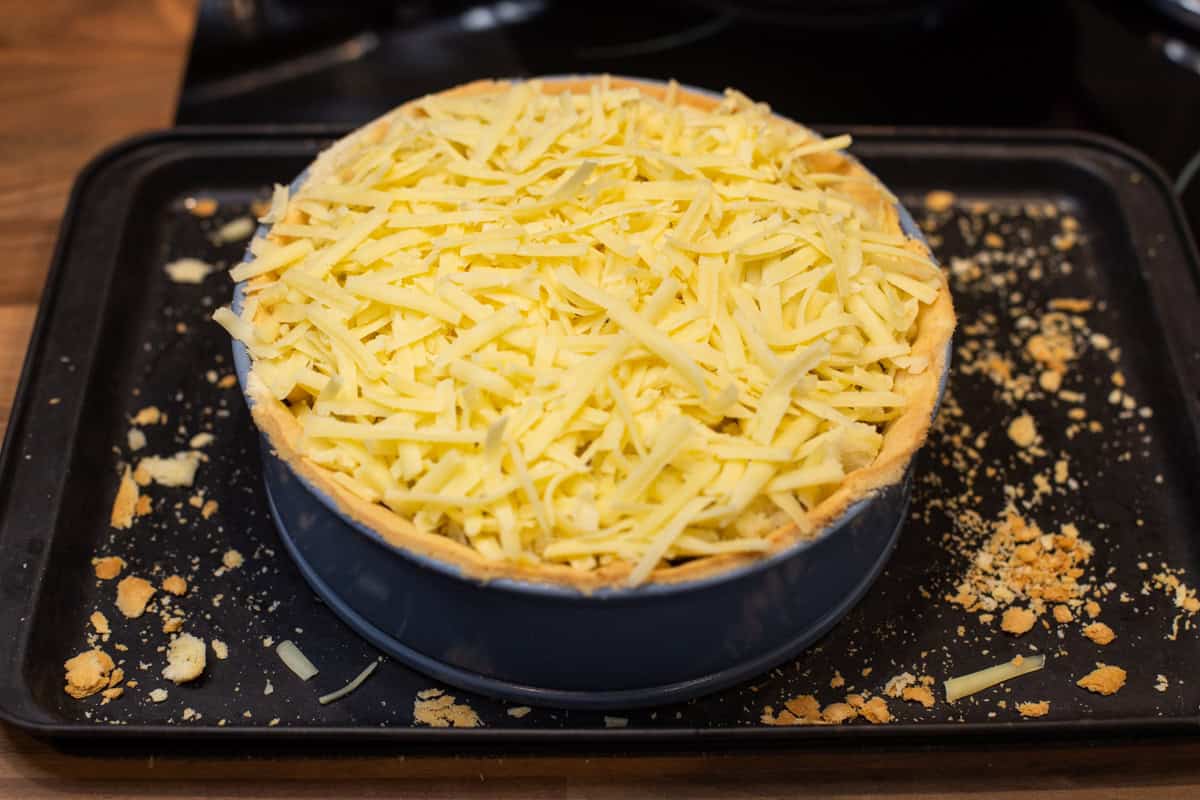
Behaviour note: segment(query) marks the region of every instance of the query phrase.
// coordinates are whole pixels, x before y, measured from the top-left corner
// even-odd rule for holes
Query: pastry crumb
[[[115,665],[111,657],[99,648],[83,652],[64,662],[65,676],[64,692],[76,699],[83,699],[109,687],[110,676]]]
[[[841,724],[857,717],[858,713],[855,709],[848,704],[843,702],[836,702],[828,705],[821,711],[821,720],[830,724]]]
[[[142,426],[159,424],[161,422],[165,422],[166,417],[162,413],[156,406],[148,406],[139,410],[131,420],[135,425]]]
[[[830,688],[842,688],[845,684],[845,680],[839,671],[835,671],[834,675],[829,684]]]
[[[218,502],[210,499],[203,504],[200,512],[203,519],[209,519],[215,514],[218,509]]]
[[[482,724],[476,713],[470,706],[457,703],[455,697],[444,693],[439,688],[419,692],[413,706],[413,718],[415,723],[432,727],[477,728]]]
[[[113,528],[122,529],[127,529],[131,527],[139,497],[138,487],[128,466],[126,467],[122,475],[110,514],[110,523]]]
[[[169,694],[167,689],[157,688],[149,691],[149,697],[152,702],[156,703],[160,703],[164,701],[168,698]]]
[[[177,574],[173,574],[162,581],[161,588],[172,595],[179,596],[186,594],[188,587],[186,580],[181,576]]]
[[[1001,622],[1001,629],[1006,632],[1017,636],[1021,635],[1032,629],[1036,621],[1036,615],[1028,609],[1015,607],[1004,610]]]
[[[1073,615],[1069,607],[1064,604],[1059,604],[1054,606],[1052,611],[1055,621],[1059,623],[1068,623],[1074,620]]]
[[[228,569],[234,569],[240,567],[244,563],[244,559],[241,553],[235,549],[229,549],[222,555],[222,564]]]
[[[220,660],[226,660],[228,657],[228,646],[221,640],[213,639],[210,643],[216,657]]]
[[[211,433],[205,432],[194,435],[189,441],[189,447],[193,449],[200,449],[210,444],[214,441],[214,437]]]
[[[101,611],[94,611],[89,618],[90,623],[95,631],[101,635],[107,635],[111,633],[111,629],[107,618]]]
[[[1037,432],[1036,425],[1032,416],[1028,414],[1023,414],[1010,423],[1007,429],[1007,435],[1018,447],[1029,448],[1037,442]]]
[[[885,700],[881,697],[876,696],[867,701],[858,712],[872,724],[882,724],[890,722],[893,718]]]
[[[943,212],[948,210],[953,207],[956,201],[956,197],[954,193],[946,190],[935,190],[926,194],[924,200],[924,205],[927,210],[934,212]]]
[[[253,219],[247,216],[243,216],[234,219],[224,224],[210,236],[210,240],[218,246],[228,244],[248,238],[254,231],[256,227]]]
[[[214,199],[209,197],[193,198],[188,197],[184,202],[185,208],[194,216],[201,218],[207,218],[212,216],[218,211],[218,202]]]
[[[1094,693],[1107,696],[1114,694],[1124,686],[1127,675],[1126,671],[1119,667],[1098,663],[1097,668],[1077,681],[1077,685]]]
[[[910,686],[903,689],[901,693],[901,699],[908,702],[916,702],[921,704],[925,709],[929,709],[933,707],[935,703],[934,697],[930,689],[926,686]]]
[[[193,485],[196,472],[203,455],[195,451],[181,451],[170,457],[162,457],[152,456],[140,459],[133,476],[137,484],[145,486],[152,482],[168,487],[189,487]]]
[[[186,257],[164,264],[164,270],[172,282],[182,284],[201,284],[208,275],[216,270],[214,266],[199,259]]]
[[[136,618],[141,616],[144,612],[148,603],[155,593],[154,587],[145,579],[134,576],[128,576],[120,581],[117,587],[116,605],[123,615],[129,618]]]
[[[793,697],[785,702],[785,708],[799,720],[806,722],[814,722],[820,720],[820,706],[814,695],[806,694]]]
[[[1032,718],[1043,717],[1049,713],[1050,706],[1049,701],[1040,701],[1036,702],[1025,702],[1017,704],[1016,709],[1023,717]]]
[[[506,711],[507,715],[516,719],[521,719],[528,715],[533,710],[527,706],[518,706],[509,708]]]
[[[1112,629],[1106,624],[1102,622],[1094,622],[1084,627],[1083,634],[1094,643],[1103,646],[1112,642],[1117,637]]]
[[[192,681],[201,675],[206,665],[206,646],[204,640],[187,633],[183,633],[175,638],[168,647],[167,658],[168,664],[162,671],[163,677],[177,684]]]
[[[110,580],[118,576],[126,565],[126,563],[122,558],[115,556],[106,556],[108,557],[93,558],[92,563],[96,577],[101,580]]]

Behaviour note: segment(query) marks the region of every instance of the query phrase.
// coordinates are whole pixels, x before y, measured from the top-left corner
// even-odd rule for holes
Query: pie
[[[449,563],[472,579],[512,578],[591,588],[688,580],[729,570],[821,533],[853,503],[900,479],[931,424],[955,319],[946,280],[925,244],[902,230],[896,198],[846,151],[850,137],[824,138],[731,90],[721,97],[663,85],[600,77],[519,82],[480,81],[410,102],[347,136],[318,157],[294,193],[280,186],[264,221],[272,226],[230,274],[245,287],[241,310],[220,309],[214,317],[248,348],[253,363],[246,387],[256,422],[280,457],[351,517],[403,549]]]

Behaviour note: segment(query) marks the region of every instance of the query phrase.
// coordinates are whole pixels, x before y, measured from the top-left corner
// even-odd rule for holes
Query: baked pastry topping
[[[842,153],[850,137],[821,138],[731,90],[723,99],[607,78],[584,81],[473,84],[412,102],[346,138],[320,157],[295,195],[280,189],[265,220],[273,225],[231,276],[247,283],[240,315],[224,308],[215,315],[253,356],[250,390],[256,419],[279,452],[354,515],[395,541],[476,567],[508,565],[488,574],[591,575],[635,584],[667,573],[666,564],[724,554],[758,554],[813,532],[866,492],[897,479],[926,432],[953,319],[944,278],[925,246],[902,233],[893,198],[871,174]]]

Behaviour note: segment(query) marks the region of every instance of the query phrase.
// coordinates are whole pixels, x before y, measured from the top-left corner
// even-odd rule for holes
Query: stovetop
[[[1161,8],[1179,0],[1010,0],[1001,4],[979,0],[749,0],[608,0],[604,3],[507,0],[498,3],[365,1],[338,5],[320,0],[203,0],[177,115],[178,123],[361,123],[412,97],[478,78],[602,72],[667,79],[717,90],[730,85],[804,123],[1084,129],[1114,137],[1150,155],[1179,185],[1193,228],[1200,231],[1200,116],[1200,34]]]

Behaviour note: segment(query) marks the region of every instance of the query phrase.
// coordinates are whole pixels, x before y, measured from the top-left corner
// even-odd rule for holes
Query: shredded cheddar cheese
[[[805,530],[806,513],[879,452],[884,426],[904,409],[905,397],[892,389],[896,373],[928,366],[910,353],[920,306],[932,302],[944,285],[927,252],[884,223],[887,216],[820,170],[850,138],[821,139],[733,92],[711,112],[602,82],[589,93],[553,93],[534,80],[476,96],[428,96],[341,155],[335,167],[293,191],[277,190],[268,219],[275,227],[230,274],[246,285],[241,314],[222,308],[214,317],[250,350],[255,375],[299,422],[303,454],[363,500],[383,504],[428,532],[455,537],[488,558],[568,564],[584,571],[620,559],[630,564],[628,583],[642,583],[661,562],[714,554],[764,551],[770,531],[793,522]]]

